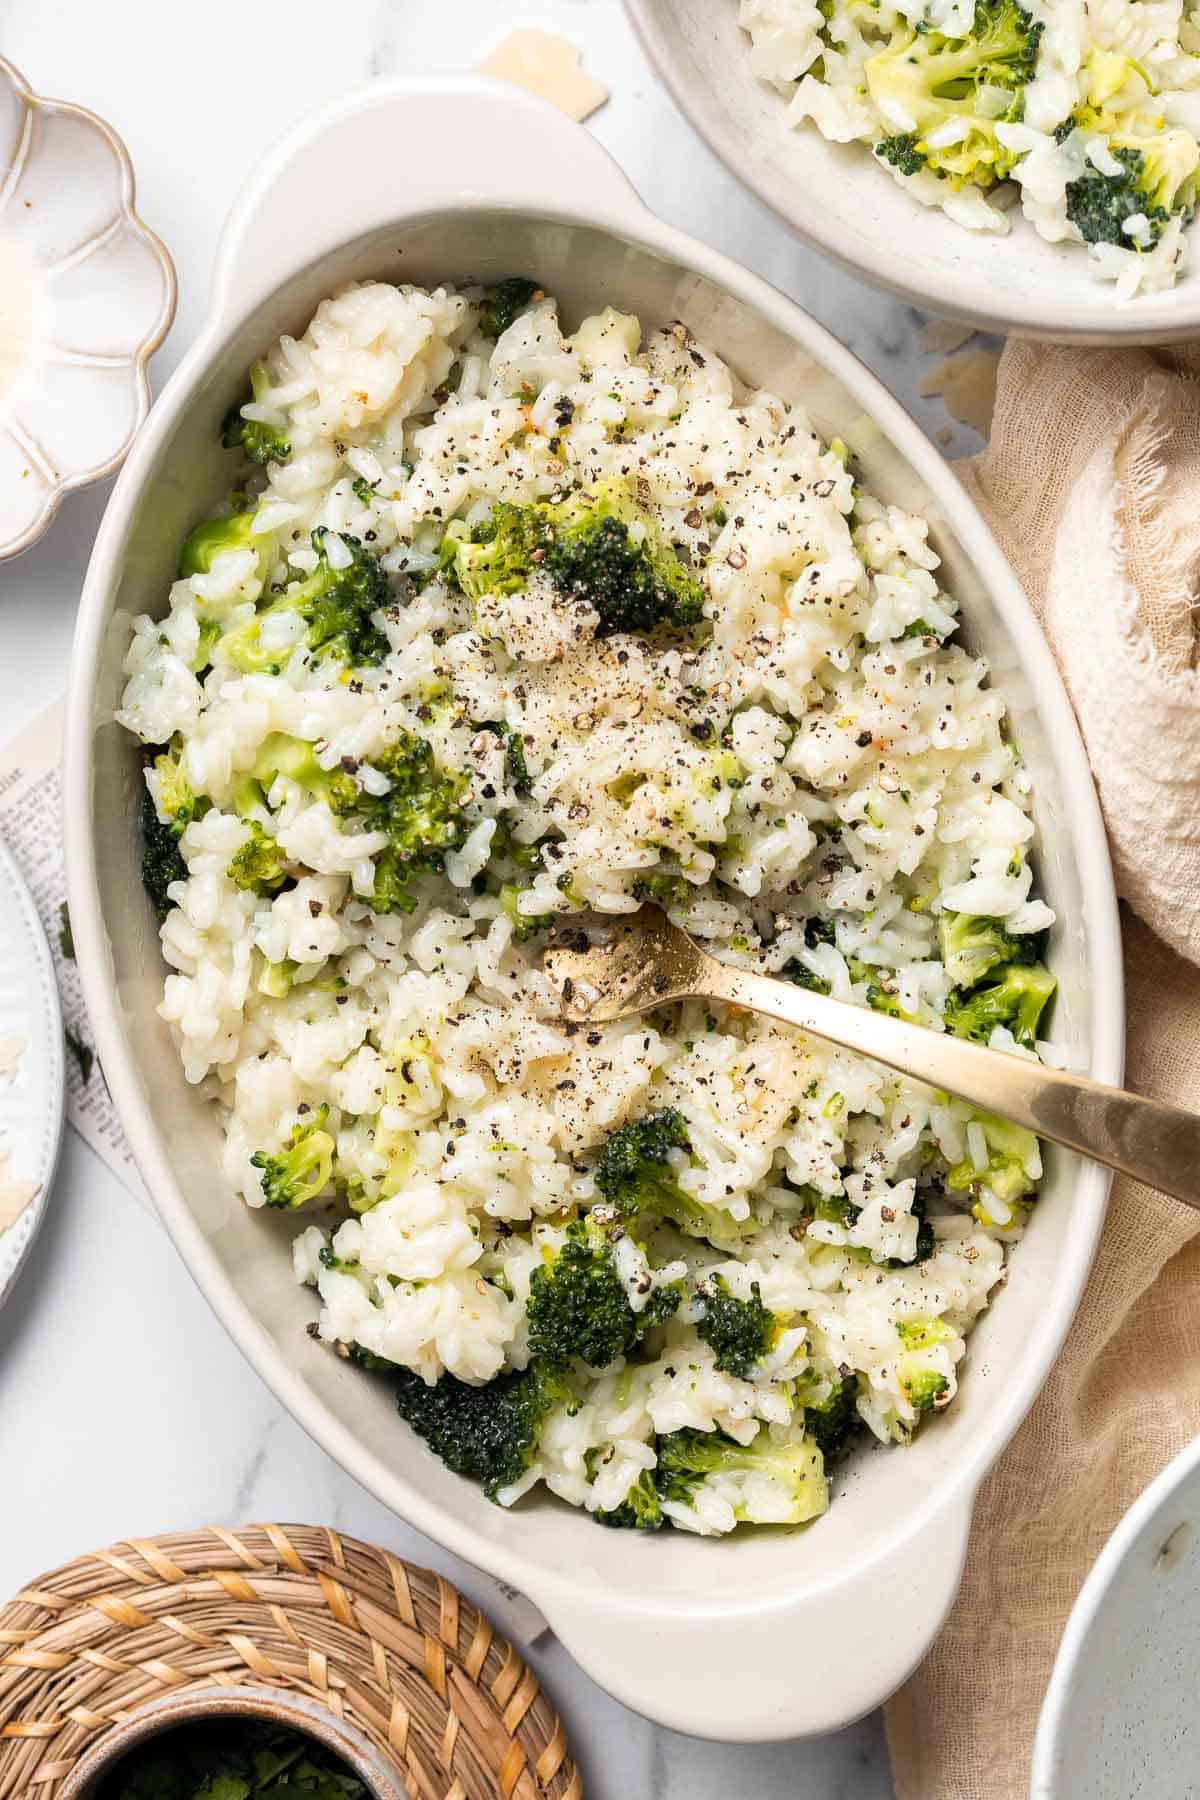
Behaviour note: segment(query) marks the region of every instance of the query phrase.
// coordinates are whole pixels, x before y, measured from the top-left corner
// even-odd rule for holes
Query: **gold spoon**
[[[1016,1123],[1200,1209],[1200,1116],[1117,1088],[804,989],[786,981],[721,964],[654,906],[645,906],[604,945],[581,949],[550,947],[544,954],[542,969],[559,991],[559,1016],[574,1022],[612,1022],[685,997],[705,998],[760,1012],[865,1056]]]

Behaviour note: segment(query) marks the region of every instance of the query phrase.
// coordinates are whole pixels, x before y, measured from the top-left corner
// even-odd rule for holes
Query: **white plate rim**
[[[1030,1800],[1065,1800],[1059,1777],[1063,1774],[1062,1737],[1079,1677],[1086,1661],[1093,1631],[1097,1628],[1102,1610],[1119,1572],[1151,1528],[1161,1529],[1158,1518],[1178,1491],[1185,1486],[1200,1465],[1200,1436],[1187,1443],[1133,1501],[1112,1531],[1092,1565],[1068,1617],[1037,1724],[1031,1764]]]

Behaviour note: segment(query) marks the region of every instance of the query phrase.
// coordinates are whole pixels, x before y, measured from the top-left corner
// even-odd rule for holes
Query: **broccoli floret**
[[[950,995],[943,1010],[946,1028],[955,1035],[985,1044],[996,1026],[1008,1027],[1017,1042],[1028,1049],[1035,1045],[1040,1018],[1056,989],[1056,980],[1041,963],[1005,965],[995,972],[995,979],[964,993],[957,990]]]
[[[305,624],[304,645],[313,657],[331,657],[349,667],[377,666],[387,655],[390,647],[386,636],[372,621],[373,614],[390,603],[390,589],[380,561],[354,537],[318,527],[310,534],[318,565],[305,579],[291,584],[256,617],[221,639],[222,656],[241,671],[278,673],[292,653],[292,648],[268,648],[263,644],[262,627],[266,619],[286,614],[298,614]],[[340,546],[331,556],[331,544]]]
[[[261,402],[263,394],[270,388],[270,379],[265,364],[256,361],[249,373],[251,395],[228,410],[222,422],[221,442],[227,448],[240,448],[250,461],[262,465],[272,461],[285,461],[291,455],[291,445],[285,427],[242,417],[242,406]]]
[[[602,1195],[623,1220],[646,1214],[664,1219],[688,1235],[703,1238],[719,1248],[736,1252],[752,1223],[741,1224],[722,1211],[699,1202],[680,1189],[671,1160],[671,1152],[691,1150],[690,1139],[683,1117],[670,1107],[623,1126],[608,1137],[596,1166],[595,1178]]]
[[[318,1252],[318,1260],[322,1267],[328,1270],[340,1273],[355,1273],[362,1267],[359,1258],[346,1258],[339,1256],[330,1243],[326,1243]]]
[[[187,879],[188,870],[179,849],[177,834],[172,826],[159,819],[149,792],[145,790],[142,801],[142,826],[143,848],[141,866],[142,882],[160,920],[165,920],[173,905],[167,890],[172,883]]]
[[[674,1174],[670,1160],[672,1151],[690,1151],[691,1143],[686,1124],[680,1112],[667,1108],[626,1125],[608,1136],[596,1167],[596,1183],[604,1197],[622,1216],[632,1216],[643,1210],[665,1210],[657,1201],[669,1202],[673,1198]]]
[[[556,1406],[572,1404],[574,1398],[566,1377],[559,1369],[533,1362],[524,1371],[503,1373],[484,1386],[472,1386],[447,1373],[432,1387],[408,1368],[391,1368],[398,1408],[404,1419],[454,1473],[479,1483],[489,1498],[521,1478],[533,1460],[546,1419]]]
[[[376,488],[363,477],[357,476],[351,483],[352,492],[362,505],[367,506],[374,502],[376,495]]]
[[[781,976],[795,984],[814,992],[828,995],[831,991],[831,985],[829,981],[817,975],[798,958],[794,957],[789,959],[780,971]]]
[[[361,1214],[371,1210],[384,1196],[379,1193],[369,1193],[362,1175],[338,1173],[335,1177],[335,1184],[339,1198],[356,1214]]]
[[[470,786],[465,774],[438,769],[430,743],[402,729],[395,741],[372,758],[372,766],[389,779],[388,792],[378,796],[359,791],[352,804],[337,809],[360,814],[367,828],[386,831],[391,842],[375,861],[376,882],[372,895],[363,897],[375,911],[411,910],[413,902],[404,889],[415,877],[441,869],[445,851],[460,847],[470,829],[464,810]]]
[[[207,802],[195,793],[183,772],[180,743],[176,739],[167,749],[153,757],[152,766],[155,777],[157,813],[167,821],[177,836],[195,819],[202,816],[207,807]]]
[[[1028,962],[1036,960],[1036,940],[1032,935],[1018,936],[1010,934],[999,920],[985,916],[948,912],[939,917],[938,928],[942,960],[955,987],[972,988],[1000,964]]]
[[[286,862],[275,839],[262,829],[256,820],[249,821],[249,835],[228,865],[227,874],[238,887],[265,896],[278,892],[289,879]]]
[[[913,122],[909,131],[881,140],[876,153],[908,175],[924,167],[957,188],[970,184],[986,190],[1008,175],[1020,154],[1001,145],[995,126],[1021,119],[1024,88],[1034,74],[1043,26],[1012,0],[977,0],[971,32],[961,39],[905,26],[886,49],[866,59],[864,74],[872,100],[885,118],[900,115]],[[934,142],[941,128],[953,124],[960,126],[951,144]]]
[[[871,982],[868,986],[866,998],[868,1006],[872,1009],[890,1016],[912,1022],[916,1019],[917,1015],[906,1011],[902,1006],[898,996],[892,989],[877,982]]]
[[[545,526],[542,507],[498,502],[489,515],[464,536],[451,532],[443,541],[441,555],[463,593],[474,602],[488,595],[507,595],[524,590],[545,552]]]
[[[519,895],[526,890],[514,882],[501,885],[499,897],[503,911],[512,923],[514,940],[519,943],[527,941],[531,937],[553,925],[557,914],[539,914],[531,915],[518,910]]]
[[[142,856],[141,871],[143,884],[160,921],[165,920],[173,905],[167,891],[172,882],[187,880],[188,870],[179,847],[179,839],[186,826],[196,814],[197,798],[180,774],[177,754],[169,747],[158,752],[146,752],[146,766],[152,766],[156,772],[163,811],[168,816],[162,817],[148,786],[143,784],[141,803]]]
[[[213,652],[222,635],[222,624],[219,618],[212,617],[203,617],[198,620],[198,634],[196,650],[190,665],[193,673],[200,674],[210,666]]]
[[[1173,216],[1178,215],[1186,222],[1194,215],[1200,149],[1189,131],[1178,129],[1157,132],[1145,138],[1110,136],[1107,149],[1121,167],[1118,173],[1104,173],[1089,164],[1084,173],[1066,185],[1066,215],[1088,243],[1108,242],[1129,249],[1150,247],[1159,240]],[[1138,215],[1147,222],[1136,238],[1125,229],[1126,221]]]
[[[821,1451],[808,1437],[795,1441],[776,1442],[764,1424],[749,1445],[741,1445],[721,1431],[705,1432],[688,1428],[658,1438],[656,1486],[662,1500],[691,1506],[703,1484],[712,1480],[731,1506],[738,1522],[800,1524],[826,1511],[828,1496]]]
[[[262,741],[251,769],[244,775],[234,793],[233,806],[235,811],[245,815],[252,807],[261,806],[277,778],[287,778],[326,802],[336,814],[352,813],[358,806],[359,792],[352,775],[339,766],[327,771],[320,766],[312,742],[275,731]]]
[[[299,1209],[328,1186],[332,1176],[335,1140],[325,1128],[329,1110],[328,1105],[322,1105],[311,1118],[294,1126],[285,1149],[277,1155],[260,1150],[250,1157],[251,1165],[261,1172],[261,1184],[266,1204],[274,1208]]]
[[[827,1462],[844,1452],[862,1424],[856,1405],[859,1386],[858,1375],[850,1373],[833,1385],[828,1396],[819,1401],[806,1401],[805,1406],[804,1427],[807,1435],[814,1440]]]
[[[681,630],[696,625],[703,616],[704,588],[668,543],[655,540],[648,528],[644,536],[634,536],[628,520],[611,513],[593,513],[591,517],[557,533],[547,550],[543,567],[558,590],[589,603],[599,615],[598,637],[618,632],[650,633],[663,626]]]
[[[896,1372],[901,1388],[914,1410],[921,1412],[936,1409],[943,1394],[949,1398],[950,1378],[929,1353],[954,1342],[957,1336],[952,1327],[934,1316],[897,1321],[896,1331],[904,1352],[896,1360]]]
[[[919,148],[916,133],[906,133],[885,137],[874,146],[876,155],[907,176],[917,175],[926,165],[926,154]]]
[[[932,1317],[918,1317],[897,1321],[895,1329],[905,1351],[920,1351],[941,1343],[952,1342],[956,1334],[943,1320]]]
[[[429,743],[403,730],[396,741],[373,758],[373,766],[390,780],[386,794],[372,795],[359,787],[352,773],[342,767],[322,770],[311,743],[280,733],[270,733],[234,796],[234,809],[244,814],[261,804],[276,778],[283,775],[325,801],[338,817],[359,817],[367,829],[386,831],[391,841],[374,859],[375,880],[371,895],[355,896],[378,912],[412,911],[416,902],[408,888],[416,877],[440,868],[444,850],[460,846],[469,827],[463,812],[468,785],[466,776],[438,770]]]
[[[503,723],[488,721],[481,726],[482,730],[490,731],[501,739],[505,752],[505,772],[509,784],[518,795],[527,795],[531,787],[531,779],[525,757],[524,740],[520,732]]]
[[[649,633],[661,628],[686,629],[702,621],[704,587],[635,501],[627,482],[613,480],[562,501],[523,506],[502,502],[467,536],[449,536],[459,585],[471,600],[517,592],[525,587],[537,569],[561,594],[589,603],[599,615],[598,637],[618,632]]]
[[[911,1405],[918,1411],[930,1410],[935,1407],[940,1396],[948,1391],[950,1383],[946,1376],[932,1369],[923,1369],[915,1374],[905,1386],[905,1391]]]
[[[282,599],[304,615],[309,624],[307,639],[310,649],[332,655],[350,667],[379,664],[391,648],[384,633],[372,623],[371,614],[389,605],[391,594],[381,563],[357,538],[317,527],[310,536],[318,557],[318,566],[299,586],[288,591]],[[329,556],[329,539],[339,542],[349,561],[336,568]]]
[[[710,1277],[697,1289],[705,1310],[697,1325],[698,1336],[714,1351],[716,1368],[742,1379],[751,1380],[758,1365],[779,1337],[780,1321],[762,1302],[760,1283],[752,1283],[750,1300],[742,1300],[732,1294],[724,1277],[718,1274]]]
[[[813,973],[799,957],[792,957],[780,971],[782,977],[814,992],[828,994],[831,990],[829,982]],[[814,915],[805,920],[804,937],[806,947],[811,950],[822,944],[836,945],[836,935],[833,923]]]
[[[299,965],[295,960],[285,958],[281,961],[274,963],[264,961],[256,982],[257,990],[268,997],[279,999],[285,998],[291,991]]]
[[[648,1531],[660,1529],[664,1520],[652,1470],[643,1470],[627,1491],[623,1501],[615,1508],[595,1512],[592,1516],[597,1523],[614,1528]]]
[[[902,639],[912,639],[917,638],[933,640],[939,643],[945,643],[957,632],[957,624],[947,629],[939,629],[923,618],[918,618],[907,625],[900,635]]]
[[[484,336],[499,337],[527,307],[539,289],[537,283],[528,278],[512,276],[501,280],[486,287],[479,308],[478,326]]]
[[[438,770],[429,743],[403,730],[395,742],[373,757],[372,764],[391,783],[386,793],[377,796],[360,788],[350,771],[340,766],[328,771],[319,766],[312,744],[277,732],[267,738],[235,797],[235,809],[243,813],[260,804],[277,776],[285,776],[324,800],[338,817],[360,817],[366,829],[386,831],[391,841],[374,859],[374,884],[371,894],[354,896],[378,912],[411,912],[417,903],[409,888],[416,877],[440,868],[444,850],[460,846],[469,828],[463,810],[469,784],[465,776]]]
[[[394,1376],[403,1371],[403,1366],[374,1352],[368,1350],[360,1344],[354,1343],[344,1347],[338,1346],[339,1353],[357,1367],[368,1372]]]
[[[1037,1137],[1025,1128],[984,1112],[976,1112],[971,1120],[983,1129],[988,1159],[985,1168],[979,1169],[969,1156],[949,1169],[946,1178],[948,1187],[956,1191],[969,1191],[974,1197],[973,1214],[983,1224],[993,1226],[1010,1224],[1013,1210],[1023,1198],[1036,1189],[1038,1177],[1029,1171],[1040,1166]],[[988,1196],[997,1204],[989,1207]]]
[[[577,1358],[599,1369],[630,1353],[648,1331],[665,1322],[679,1307],[683,1288],[676,1282],[656,1289],[641,1312],[634,1311],[614,1260],[612,1232],[592,1218],[571,1222],[561,1248],[532,1272],[527,1312],[530,1355],[561,1365]]]
[[[376,913],[411,913],[416,909],[417,899],[410,889],[416,871],[389,846],[373,859],[374,881],[370,894],[354,896]]]
[[[866,983],[866,1003],[874,1010],[899,1018],[911,1021],[917,1016],[905,1011],[894,988],[894,978],[888,976],[878,966],[868,964],[856,957],[848,957],[847,967],[851,980],[856,983]]]
[[[518,795],[527,795],[531,787],[531,781],[525,756],[523,736],[518,732],[507,728],[504,732],[506,773],[511,786]]]
[[[1195,209],[1200,150],[1193,133],[1180,127],[1168,128],[1162,113],[1145,105],[1155,91],[1143,66],[1117,51],[1093,50],[1082,70],[1085,97],[1073,116],[1063,121],[1054,135],[1061,143],[1077,128],[1086,140],[1099,138],[1120,167],[1114,172],[1102,173],[1090,158],[1083,172],[1066,187],[1067,216],[1088,243],[1108,242],[1128,249],[1148,249],[1159,240],[1173,216],[1189,221]],[[1135,237],[1124,229],[1126,222],[1137,215],[1146,222]]]
[[[661,865],[635,872],[632,890],[639,899],[651,901],[666,909],[688,906],[698,890],[677,868]]]
[[[523,843],[510,837],[506,841],[503,847],[503,853],[521,870],[526,873],[531,873],[543,867],[542,851],[544,845],[550,842],[558,841],[554,834],[549,833],[530,843]],[[493,839],[496,854],[499,848]]]
[[[439,770],[430,743],[403,729],[392,742],[371,759],[373,767],[388,779],[389,787],[384,795],[359,794],[357,808],[369,825],[387,830],[399,855],[425,870],[437,867],[436,854],[460,846],[468,831],[463,812],[469,784],[464,773]]]
[[[814,1219],[843,1226],[848,1229],[858,1221],[862,1208],[851,1201],[847,1195],[833,1196],[822,1195],[815,1190],[809,1190],[809,1204]]]
[[[209,573],[217,556],[223,552],[251,550],[258,556],[261,576],[271,544],[270,534],[256,533],[253,528],[258,513],[252,510],[204,521],[195,527],[185,540],[180,555],[179,573],[181,578]]]
[[[927,1198],[923,1192],[917,1192],[910,1210],[912,1216],[918,1220],[918,1229],[913,1263],[920,1263],[926,1261],[934,1254],[936,1247],[936,1237],[932,1223],[927,1214]],[[889,1259],[889,1265],[898,1267],[911,1266],[898,1259]]]

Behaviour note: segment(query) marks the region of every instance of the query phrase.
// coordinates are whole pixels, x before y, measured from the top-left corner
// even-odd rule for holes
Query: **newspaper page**
[[[94,1040],[84,1005],[66,913],[66,881],[61,828],[62,808],[61,759],[64,702],[61,698],[37,716],[15,738],[0,748],[0,831],[24,877],[38,911],[54,960],[67,1042],[65,1061],[67,1120],[147,1211],[153,1211],[119,1122],[94,1051]]]
[[[94,1050],[94,1040],[83,1001],[66,911],[66,881],[61,829],[62,807],[61,756],[65,702],[60,699],[34,718],[16,738],[0,748],[0,831],[27,883],[43,925],[55,965],[67,1043],[65,1060],[68,1121],[146,1210],[156,1218],[117,1117]],[[537,1608],[514,1588],[480,1572],[477,1583],[485,1604],[510,1638],[523,1645],[531,1644],[549,1628]]]

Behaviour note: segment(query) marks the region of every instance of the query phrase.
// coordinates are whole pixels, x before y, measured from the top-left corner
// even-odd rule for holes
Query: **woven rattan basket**
[[[304,1693],[354,1724],[393,1760],[412,1800],[582,1800],[582,1787],[562,1725],[530,1669],[482,1615],[442,1577],[326,1528],[258,1524],[231,1530],[219,1527],[128,1542],[83,1557],[28,1586],[0,1613],[0,1800],[24,1794],[52,1800],[79,1758],[106,1731],[161,1694],[250,1682]]]

